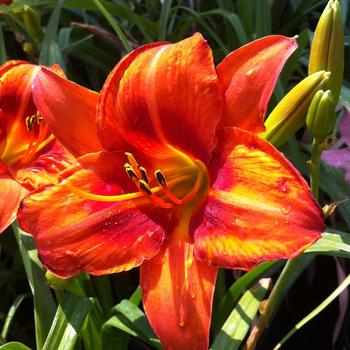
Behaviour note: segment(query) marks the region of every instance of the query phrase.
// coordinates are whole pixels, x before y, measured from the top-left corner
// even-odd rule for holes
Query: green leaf
[[[12,321],[14,317],[16,312],[24,299],[24,298],[28,296],[30,294],[22,294],[18,295],[10,308],[5,320],[3,328],[1,334],[2,339],[6,340],[9,329]]]
[[[271,262],[265,262],[259,265],[252,270],[246,273],[236,281],[232,285],[227,292],[215,313],[213,319],[213,323],[214,331],[220,329],[225,320],[228,316],[230,312],[237,302],[243,291],[251,286],[255,283],[261,278],[270,276],[273,273],[282,265],[282,261],[273,261]]]
[[[114,316],[105,323],[103,327],[105,332],[107,328],[116,328],[143,341],[144,342],[149,344],[157,349],[161,350],[162,348],[159,341],[153,331],[144,313],[134,304],[128,300],[124,300],[112,309]]]
[[[3,32],[2,26],[0,24],[0,64],[2,64],[7,61],[6,45],[5,44]]]
[[[260,38],[267,35],[271,34],[271,15],[270,2],[267,0],[257,0],[256,3],[256,38]]]
[[[131,45],[121,29],[118,24],[104,6],[99,0],[92,0],[95,4],[96,6],[107,20],[116,33],[118,37],[123,45],[127,53],[132,51]]]
[[[222,327],[211,348],[211,350],[237,350],[240,346],[246,335],[262,301],[267,293],[270,283],[270,279],[261,279],[256,285],[245,293],[241,298],[235,308],[234,308]]]
[[[20,229],[16,223],[12,225],[12,227],[17,241],[28,280],[34,299],[34,309],[35,329],[37,349],[41,349],[49,332],[56,310],[56,304],[54,300],[50,289],[47,283],[42,265],[38,258],[38,255],[33,240],[32,236],[31,236]]]
[[[320,239],[314,244],[305,251],[305,253],[319,254],[335,256],[346,258],[350,258],[350,234],[338,231],[333,233],[331,232],[324,232],[321,239]]]
[[[23,344],[18,342],[10,342],[5,344],[1,346],[0,345],[0,350],[31,350],[30,348]]]
[[[60,17],[63,0],[58,0],[55,8],[50,17],[42,43],[41,47],[39,60],[40,64],[49,66],[55,64],[59,64],[65,72],[65,63],[62,56],[57,40],[57,35]]]
[[[79,333],[86,318],[91,308],[91,301],[86,297],[77,296],[66,291],[59,305],[53,322],[48,336],[44,345],[43,350],[67,350],[74,349]]]
[[[172,0],[164,0],[161,10],[159,24],[159,34],[158,38],[160,41],[164,41],[166,37],[167,29],[167,23],[169,18],[172,2]]]

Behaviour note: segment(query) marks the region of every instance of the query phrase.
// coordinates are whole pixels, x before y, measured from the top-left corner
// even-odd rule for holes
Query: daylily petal
[[[11,174],[16,180],[30,191],[37,190],[47,185],[53,184],[57,184],[61,172],[73,165],[77,161],[59,142],[55,141],[49,145],[48,149],[43,149],[43,151],[32,164],[27,167],[18,169],[9,167]]]
[[[144,47],[133,52],[117,65],[109,77],[102,91],[99,111],[100,133],[102,141],[106,149],[128,151],[134,147],[143,150],[152,149],[155,143],[169,144],[206,162],[216,143],[214,130],[221,116],[221,107],[222,103],[211,51],[206,42],[199,33],[176,44],[167,44],[161,43]]]
[[[26,189],[13,179],[11,175],[6,172],[6,168],[4,164],[0,163],[0,194],[1,192],[0,201],[0,234],[15,220],[19,204],[22,199],[28,192]]]
[[[165,350],[189,349],[204,350],[208,349],[209,333],[213,294],[217,272],[217,268],[209,266],[195,259],[193,255],[193,244],[187,241],[179,240],[172,240],[165,244],[161,251],[157,256],[141,265],[140,273],[141,285],[143,292],[143,304],[148,318]]]
[[[27,116],[35,115],[37,110],[32,99],[31,85],[34,77],[40,68],[37,66],[19,61],[11,61],[0,67],[1,84],[0,85],[0,107],[2,111],[1,121],[2,125],[0,144],[0,158],[6,163],[12,161],[20,150],[31,141],[32,135],[28,132],[25,120]]]
[[[18,217],[21,226],[33,235],[41,259],[46,267],[58,275],[64,277],[72,276],[82,271],[97,275],[127,270],[139,265],[146,259],[152,258],[160,249],[165,233],[165,229],[169,223],[168,211],[150,207],[149,201],[144,198],[111,202],[101,202],[84,198],[72,192],[66,184],[71,184],[82,190],[95,194],[114,195],[123,193],[121,188],[113,182],[108,183],[104,181],[93,172],[83,169],[74,173],[59,185],[50,187],[42,192],[36,193],[25,198]],[[126,174],[119,170],[122,165],[121,160],[115,170],[115,178],[123,176],[127,178]],[[98,160],[93,166],[98,167]],[[107,172],[102,168],[101,173]],[[119,182],[125,181],[121,178]]]
[[[101,151],[102,147],[97,136],[95,116],[96,116],[96,106],[99,98],[99,94],[63,78],[47,69],[42,68],[33,82],[33,95],[35,103],[39,111],[48,125],[51,131],[63,145],[76,157],[92,152]]]
[[[220,84],[225,97],[224,116],[220,124],[222,126],[232,126],[237,127],[257,133],[265,130],[264,125],[264,119],[267,107],[278,77],[285,62],[297,47],[296,39],[277,35],[271,35],[255,41],[244,46],[233,52],[224,59],[217,67],[217,72]]]
[[[213,183],[208,197],[208,201],[202,213],[199,225],[195,231],[195,256],[208,263],[229,268],[249,269],[262,261],[276,259],[284,259],[294,257],[319,238],[325,227],[322,213],[312,196],[306,182],[286,158],[272,146],[265,141],[252,134],[236,128],[224,128],[220,137],[217,155],[214,155],[211,171],[211,179]]]

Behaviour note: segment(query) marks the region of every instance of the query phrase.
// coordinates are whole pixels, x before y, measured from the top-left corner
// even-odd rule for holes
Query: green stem
[[[322,150],[320,141],[315,138],[314,138],[311,151],[310,172],[310,184],[311,190],[316,200],[318,198],[319,175],[320,169],[320,162]]]

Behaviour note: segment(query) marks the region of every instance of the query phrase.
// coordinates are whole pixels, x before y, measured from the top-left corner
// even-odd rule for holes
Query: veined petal
[[[2,163],[0,163],[0,194],[1,192],[0,201],[0,234],[15,220],[19,204],[22,199],[28,192],[26,189],[13,179],[11,175],[5,170],[6,166]]]
[[[193,244],[185,240],[173,239],[165,245],[159,254],[152,259],[143,263],[140,271],[141,285],[143,292],[143,303],[146,314],[153,328],[160,339],[165,350],[182,350],[186,349],[207,350],[208,346],[213,294],[217,272],[217,268],[209,266],[195,259],[193,255]]]
[[[106,149],[128,151],[134,147],[140,150],[152,149],[156,143],[169,144],[206,162],[216,143],[215,128],[221,116],[221,110],[222,102],[211,51],[206,42],[199,33],[191,37],[175,44],[158,43],[138,49],[122,60],[112,72],[102,90],[99,108],[99,119],[101,139]]]
[[[33,235],[40,257],[46,267],[59,276],[68,277],[83,271],[96,275],[105,274],[127,270],[139,265],[146,259],[152,258],[160,249],[169,220],[169,214],[167,210],[155,209],[149,206],[149,201],[144,199],[109,202],[102,202],[84,198],[70,191],[69,184],[90,193],[104,195],[118,195],[123,193],[123,189],[114,182],[107,183],[93,172],[85,169],[81,169],[74,173],[59,185],[48,187],[44,191],[27,196],[22,203],[22,208],[19,212],[19,222],[22,228]],[[127,175],[118,169],[123,166],[121,162],[115,170],[115,177]]]
[[[51,131],[57,138],[74,156],[78,157],[91,152],[101,151],[102,147],[97,136],[96,123],[96,108],[99,97],[99,94],[63,78],[47,69],[42,68],[36,77],[33,84],[33,95],[35,103],[39,111],[48,125]]]
[[[19,168],[9,166],[9,170],[14,178],[23,186],[27,188],[30,191],[37,190],[47,185],[57,184],[60,176],[61,172],[75,164],[77,160],[56,140],[55,140],[49,144],[48,147],[43,149],[40,155],[27,167],[18,169]]]
[[[219,144],[211,166],[212,187],[209,193],[208,201],[202,213],[199,224],[194,233],[195,241],[195,256],[212,265],[246,270],[265,260],[282,259],[294,257],[319,238],[325,227],[321,210],[313,198],[305,181],[287,159],[272,146],[265,141],[252,134],[236,128],[224,128],[221,135]]]
[[[217,67],[217,72],[220,84],[225,97],[224,116],[220,124],[222,126],[232,126],[237,127],[257,133],[265,130],[264,125],[264,119],[268,103],[279,75],[285,62],[298,46],[295,39],[277,35],[271,35],[255,41],[244,46],[233,52],[224,59]]]
[[[35,115],[37,110],[32,99],[31,83],[40,68],[38,66],[19,61],[10,61],[0,67],[1,84],[0,85],[0,109],[2,110],[1,121],[2,125],[1,129],[0,150],[0,156],[1,160],[7,163],[11,161],[15,156],[17,152],[20,152],[22,148],[27,146],[32,141],[32,135],[28,132],[26,122],[26,117]]]

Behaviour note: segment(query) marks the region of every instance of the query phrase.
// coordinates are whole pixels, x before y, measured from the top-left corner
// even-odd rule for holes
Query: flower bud
[[[330,72],[320,71],[307,77],[300,82],[281,100],[268,117],[265,123],[266,131],[259,136],[264,138],[277,147],[284,143],[304,125],[309,106],[316,92],[322,88],[328,81],[330,76]]]
[[[47,270],[46,274],[45,272],[45,277],[50,287],[56,290],[63,290],[65,289],[71,284],[72,280],[71,278],[66,279],[60,278],[52,273],[51,271]]]
[[[311,74],[321,70],[325,70],[331,72],[331,76],[329,80],[328,87],[332,92],[335,105],[338,101],[342,84],[344,65],[344,31],[342,17],[342,11],[338,0],[330,0],[328,3],[321,16],[315,31],[310,53],[309,68],[309,74]]]
[[[26,5],[24,5],[23,14],[23,18],[25,26],[31,36],[36,39],[40,39],[42,35],[41,26],[41,17],[39,12]]]
[[[313,136],[317,139],[323,139],[330,133],[334,126],[335,122],[335,108],[333,99],[331,91],[329,89],[325,92],[319,89],[314,96],[311,103],[307,114],[306,123],[308,129]]]

